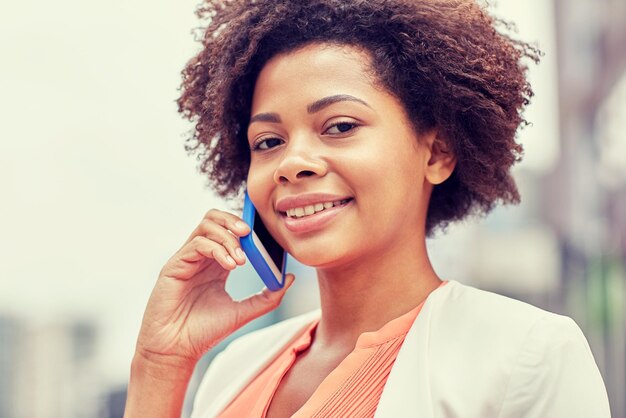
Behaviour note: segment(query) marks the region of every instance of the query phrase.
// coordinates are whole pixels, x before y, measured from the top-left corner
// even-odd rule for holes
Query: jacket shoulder
[[[445,398],[461,397],[465,408],[471,411],[470,404],[479,412],[465,416],[488,416],[513,417],[525,410],[528,417],[563,416],[581,417],[586,416],[609,417],[608,402],[603,382],[588,344],[581,330],[571,318],[544,310],[524,302],[490,292],[453,282],[447,292],[433,300],[429,331],[430,365],[436,377],[432,381],[435,392],[448,394]],[[441,403],[451,411],[455,408],[442,398]]]
[[[560,316],[556,314],[542,309],[522,301],[518,300],[489,291],[483,290],[454,281],[449,282],[449,290],[444,296],[446,303],[446,309],[454,309],[455,307],[461,310],[471,310],[467,314],[486,320],[495,324],[500,323],[513,321],[517,323],[524,323],[531,322],[540,317],[549,316]]]
[[[554,332],[552,339],[568,338],[573,332],[573,328],[579,329],[570,318],[549,312],[524,302],[455,282],[449,282],[450,288],[433,300],[430,309],[429,341],[437,347],[437,353],[433,353],[434,357],[441,358],[443,368],[458,366],[462,363],[466,369],[469,360],[477,364],[484,363],[484,373],[493,368],[494,372],[503,370],[513,364],[519,354],[521,348],[530,343],[528,338],[539,329],[551,328]],[[458,347],[463,347],[463,355],[459,356]]]

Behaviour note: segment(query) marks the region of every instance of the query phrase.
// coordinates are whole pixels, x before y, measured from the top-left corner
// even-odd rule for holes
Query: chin
[[[346,263],[349,258],[345,251],[331,245],[332,246],[318,246],[312,247],[302,246],[289,253],[292,257],[302,264],[316,269],[325,268],[332,268]]]
[[[330,264],[331,265],[336,263],[337,259],[333,256],[327,252],[307,251],[298,251],[294,253],[290,252],[289,254],[295,259],[302,264],[311,267],[316,268],[325,267]]]

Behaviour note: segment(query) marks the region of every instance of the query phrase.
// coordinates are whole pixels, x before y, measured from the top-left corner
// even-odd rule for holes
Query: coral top
[[[326,417],[373,417],[388,376],[406,335],[423,306],[423,301],[417,307],[397,318],[390,321],[377,331],[360,334],[354,349],[322,382],[305,404],[294,414],[291,418]],[[282,353],[247,386],[220,415],[218,418],[265,417],[273,396],[283,377],[294,363],[298,354],[308,349],[311,343],[313,334],[319,321],[317,319],[299,335],[295,337]]]

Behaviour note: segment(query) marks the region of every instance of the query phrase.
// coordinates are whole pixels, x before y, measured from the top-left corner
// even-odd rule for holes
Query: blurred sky
[[[95,321],[100,327],[99,362],[104,378],[112,383],[125,382],[143,310],[153,284],[164,262],[177,250],[210,207],[228,208],[227,204],[213,197],[196,171],[196,162],[183,151],[184,137],[191,126],[179,117],[175,103],[182,67],[198,47],[189,31],[199,24],[193,12],[198,1],[157,2],[144,0],[99,2],[71,0],[49,2],[28,0],[3,4],[0,16],[0,197],[0,312],[42,323],[77,318]],[[537,94],[528,116],[535,124],[521,134],[527,153],[523,167],[543,172],[552,166],[557,153],[556,72],[551,3],[543,0],[523,1],[499,0],[498,13],[517,22],[522,39],[539,41],[546,55],[541,66],[531,72]],[[257,279],[247,270],[233,278],[257,286]]]

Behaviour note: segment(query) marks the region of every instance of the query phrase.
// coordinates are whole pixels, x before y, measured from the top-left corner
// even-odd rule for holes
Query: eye
[[[280,145],[284,142],[282,139],[278,138],[263,138],[253,144],[252,148],[253,152],[255,150],[268,150],[275,147]]]
[[[359,126],[357,123],[344,121],[342,122],[338,122],[331,125],[325,132],[325,133],[337,135],[338,134],[342,134],[350,131],[355,129]]]

